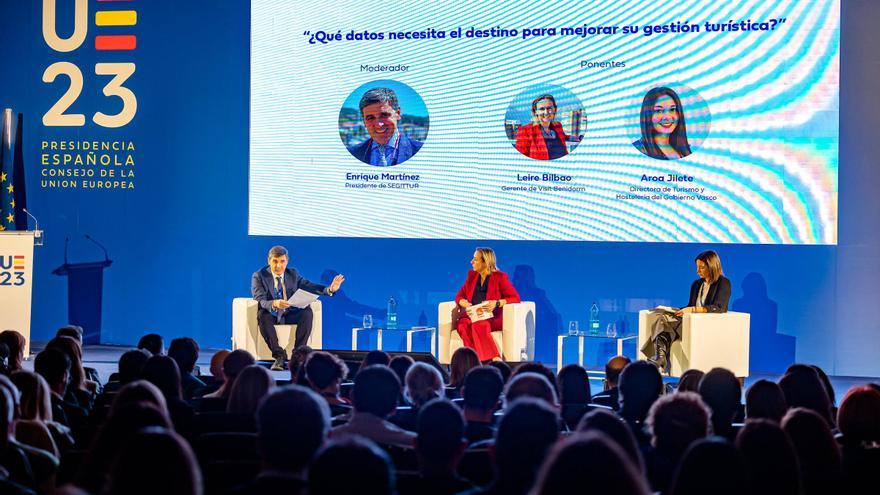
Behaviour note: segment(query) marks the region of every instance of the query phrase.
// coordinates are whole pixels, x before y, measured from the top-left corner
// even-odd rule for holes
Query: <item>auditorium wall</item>
[[[684,305],[690,282],[695,278],[693,258],[701,249],[717,249],[733,285],[732,308],[752,312],[752,370],[778,372],[794,361],[816,363],[837,376],[880,376],[880,319],[875,314],[880,295],[880,198],[874,129],[880,128],[880,55],[870,48],[880,16],[880,5],[869,1],[843,1],[841,31],[839,222],[838,245],[710,245],[698,244],[265,237],[248,235],[249,2],[167,1],[129,3],[137,12],[137,26],[108,28],[90,23],[84,47],[68,53],[52,50],[42,38],[40,2],[4,2],[0,19],[0,52],[4,63],[0,80],[0,105],[23,113],[29,210],[39,218],[47,242],[35,252],[32,339],[45,342],[67,318],[66,280],[50,273],[65,260],[65,238],[69,238],[69,261],[104,259],[100,247],[83,236],[88,235],[105,245],[114,263],[105,272],[103,302],[103,342],[132,345],[143,332],[161,332],[167,339],[189,334],[206,347],[228,347],[231,339],[231,298],[249,295],[250,274],[265,263],[265,253],[272,244],[285,244],[291,251],[291,264],[316,281],[334,271],[346,275],[343,294],[325,302],[324,345],[328,348],[349,348],[350,330],[366,312],[382,317],[389,296],[399,300],[399,321],[415,324],[423,312],[429,324],[437,323],[437,302],[450,300],[464,279],[474,247],[488,244],[497,251],[501,268],[511,274],[524,296],[538,303],[537,358],[555,364],[556,336],[574,319],[586,325],[590,303],[599,302],[603,324],[614,321],[634,331],[638,310],[658,304]],[[67,188],[58,184],[63,178],[41,176],[52,156],[69,154],[63,142],[129,142],[120,150],[105,151],[112,163],[96,170],[115,170],[114,178],[95,178],[94,187],[110,182],[110,188]],[[42,82],[45,69],[58,61],[72,62],[83,74],[83,90],[67,111],[85,115],[86,125],[77,127],[43,126],[42,117],[68,86],[65,75],[52,84]],[[122,98],[109,98],[101,92],[110,77],[95,75],[96,63],[134,63],[137,71],[124,83],[137,97],[137,116],[120,128],[102,127],[91,120],[96,112],[113,115],[123,110]],[[94,49],[94,36],[132,33],[137,36],[136,49],[111,53]],[[72,32],[73,1],[58,1],[59,35]],[[89,1],[90,17],[101,4]],[[345,215],[346,204],[338,204],[338,215]]]

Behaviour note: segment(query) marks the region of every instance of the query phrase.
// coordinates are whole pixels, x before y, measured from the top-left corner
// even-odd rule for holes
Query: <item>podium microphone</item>
[[[34,234],[34,239],[35,245],[39,246],[43,246],[43,239],[42,232],[39,228],[38,219],[28,211],[27,208],[21,208],[29,217],[33,219],[35,223]]]
[[[99,246],[103,251],[105,255],[105,261],[109,261],[108,251],[107,250],[104,246],[89,235],[85,233],[84,237]]]
[[[34,220],[35,224],[35,231],[39,231],[39,227],[37,218],[28,211],[27,208],[22,208],[22,212],[23,210],[28,216]]]

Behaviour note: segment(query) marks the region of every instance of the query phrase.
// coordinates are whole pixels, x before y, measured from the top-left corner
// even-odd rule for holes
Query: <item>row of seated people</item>
[[[347,365],[331,354],[299,348],[291,360],[291,384],[279,383],[245,351],[221,352],[212,359],[212,377],[194,375],[198,346],[192,339],[174,339],[165,357],[163,348],[125,352],[117,375],[101,392],[82,365],[82,346],[74,335],[59,335],[35,358],[35,374],[20,369],[22,341],[2,332],[0,342],[10,350],[7,371],[12,379],[0,378],[0,411],[9,432],[0,458],[2,493],[52,493],[58,485],[72,493],[261,493],[348,493],[563,493],[578,485],[600,493],[835,493],[870,482],[880,454],[880,391],[875,383],[850,389],[836,412],[833,391],[819,368],[795,364],[776,383],[761,379],[748,389],[744,408],[740,383],[727,369],[687,373],[675,389],[666,388],[655,365],[617,357],[608,362],[605,389],[591,397],[589,380],[583,368],[568,365],[556,375],[539,363],[523,364],[513,371],[503,363],[481,366],[472,349],[463,348],[453,357],[449,382],[443,380],[445,370],[378,352],[369,354],[347,387]],[[179,364],[181,341],[196,355]],[[186,392],[187,375],[200,381]]]

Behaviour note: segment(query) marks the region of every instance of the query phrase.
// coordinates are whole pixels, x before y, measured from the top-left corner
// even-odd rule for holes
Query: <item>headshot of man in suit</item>
[[[363,124],[368,132],[369,138],[362,142],[348,148],[349,152],[363,162],[370,165],[383,167],[401,164],[416,154],[422,146],[422,142],[406,136],[400,125],[402,114],[397,95],[392,89],[385,87],[371,88],[360,98],[359,109]]]

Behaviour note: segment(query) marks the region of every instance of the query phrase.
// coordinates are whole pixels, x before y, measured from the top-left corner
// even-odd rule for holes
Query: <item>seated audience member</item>
[[[231,414],[239,414],[253,417],[258,405],[263,398],[275,388],[275,380],[267,369],[259,365],[254,364],[245,368],[237,377],[232,386],[227,404],[227,412]]]
[[[758,495],[794,495],[802,493],[799,468],[795,450],[788,436],[777,423],[764,419],[746,420],[736,439],[736,447],[742,454],[746,464],[746,471],[751,483],[752,493]]]
[[[785,374],[780,378],[778,382],[782,390],[789,408],[804,407],[814,410],[828,422],[830,427],[834,428],[834,419],[831,415],[832,406],[824,385],[818,373],[814,367],[803,364],[793,364],[787,369]]]
[[[138,379],[146,362],[152,355],[147,351],[143,349],[137,349],[125,352],[120,357],[118,363],[118,372],[116,375],[117,380],[109,382],[104,386],[104,393],[114,393],[127,384]]]
[[[271,391],[260,404],[257,410],[257,443],[262,465],[260,472],[255,480],[233,491],[233,495],[291,494],[305,493],[307,483],[306,468],[326,440],[330,426],[329,410],[324,400],[311,390],[297,385],[289,385]]]
[[[621,373],[619,381],[619,398],[620,408],[619,413],[623,419],[627,421],[640,447],[646,447],[650,440],[642,429],[642,425],[653,403],[659,398],[663,388],[662,378],[659,371],[655,365],[647,361],[636,361],[626,366]]]
[[[578,423],[576,431],[585,433],[594,432],[599,432],[605,435],[617,444],[629,458],[630,463],[636,468],[637,472],[641,474],[645,473],[644,460],[632,432],[624,420],[612,412],[607,410],[597,409],[586,414]]]
[[[232,352],[228,350],[224,349],[213,354],[209,364],[210,372],[210,381],[203,377],[202,380],[206,382],[206,386],[201,390],[197,391],[197,395],[202,396],[211,394],[220,389],[225,382],[225,377],[223,373],[223,363],[225,359]]]
[[[710,418],[711,412],[698,394],[691,392],[681,392],[663,396],[653,403],[646,420],[646,424],[652,435],[651,448],[646,455],[645,460],[648,477],[655,492],[667,493],[676,468],[685,451],[694,442],[707,436],[710,432]]]
[[[291,354],[291,358],[288,364],[288,369],[291,379],[291,383],[307,387],[309,386],[304,367],[309,357],[314,351],[312,348],[306,345],[301,345],[293,350]]]
[[[561,409],[561,415],[569,430],[573,430],[587,409],[587,405],[591,399],[589,379],[584,368],[575,364],[571,364],[563,367],[559,372],[557,378],[557,387],[560,393],[559,398]]]
[[[0,374],[0,388],[6,391],[10,395],[12,410],[12,421],[6,425],[11,440],[7,447],[24,453],[28,460],[38,489],[44,491],[54,486],[55,476],[59,463],[54,442],[46,426],[38,422],[24,422],[23,426],[20,417],[20,392],[7,376]],[[17,436],[19,427],[23,429],[22,433],[31,433],[25,435]],[[2,464],[2,454],[0,454],[0,468]]]
[[[350,402],[340,396],[340,387],[343,380],[348,374],[348,368],[344,361],[332,354],[322,351],[316,351],[309,356],[305,366],[305,373],[310,388],[320,395],[328,405],[332,417],[352,412]]]
[[[387,366],[389,365],[391,359],[389,354],[381,350],[372,350],[367,353],[364,357],[363,361],[360,365],[359,370],[377,364]]]
[[[543,400],[527,397],[514,401],[500,421],[494,445],[490,447],[494,460],[496,471],[496,479],[482,493],[494,495],[522,495],[527,494],[534,483],[537,473],[547,454],[558,439],[559,433],[559,423],[556,411]]]
[[[98,385],[91,381],[87,380],[82,362],[82,350],[77,341],[70,337],[63,336],[51,339],[46,345],[46,349],[57,349],[65,353],[68,357],[70,361],[70,374],[69,381],[66,393],[66,400],[77,403],[81,407],[90,412],[93,407],[94,402],[94,398],[97,392]]]
[[[699,384],[705,374],[703,371],[695,369],[687,369],[682,375],[676,388],[676,391],[689,391],[699,393]]]
[[[318,453],[309,470],[308,495],[334,495],[347,494],[370,495],[391,495],[395,493],[395,478],[392,463],[388,454],[369,440],[356,436],[340,439],[333,439]],[[340,471],[340,466],[344,466],[344,475]],[[377,367],[374,365],[367,368]]]
[[[111,405],[108,417],[113,415],[119,410],[129,404],[142,403],[146,403],[152,405],[166,417],[168,426],[171,422],[166,401],[158,387],[146,380],[141,379],[131,382],[123,387],[116,395]]]
[[[740,452],[730,443],[718,437],[711,437],[698,440],[691,444],[680,461],[669,492],[672,495],[741,495],[750,493],[745,464]]]
[[[21,370],[13,374],[10,378],[13,383],[21,393],[20,402],[20,419],[17,424],[16,437],[27,433],[29,423],[36,423],[48,430],[55,448],[50,452],[57,456],[71,449],[74,445],[74,440],[70,428],[58,422],[53,421],[51,399],[51,392],[47,383],[43,377],[35,373]]]
[[[6,344],[0,343],[0,375],[10,375],[11,373],[7,366],[7,362],[9,361],[9,357],[10,351]]]
[[[332,438],[344,438],[354,435],[360,435],[383,445],[392,445],[404,447],[412,447],[416,435],[391,423],[387,419],[396,408],[401,386],[394,372],[384,365],[371,365],[359,371],[355,379],[352,395],[354,411],[348,423],[333,428],[331,434]]]
[[[222,366],[222,375],[224,379],[223,383],[219,389],[212,393],[204,395],[205,398],[219,398],[228,399],[229,394],[236,378],[241,371],[247,367],[255,364],[255,359],[247,350],[239,349],[231,352],[223,359]]]
[[[460,397],[460,390],[463,384],[468,371],[476,367],[482,365],[475,350],[469,347],[459,347],[453,354],[450,360],[449,395],[452,398]]]
[[[83,343],[83,328],[79,325],[70,325],[66,325],[57,330],[56,337],[67,336],[75,339],[82,350]],[[85,375],[87,380],[92,381],[98,385],[97,393],[102,393],[102,383],[98,371],[94,368],[84,366]]]
[[[502,379],[504,384],[508,382],[512,374],[512,371],[510,365],[503,361],[493,361],[485,365],[498,369],[501,374]]]
[[[623,495],[648,495],[650,492],[640,473],[631,463],[629,457],[611,440],[601,433],[578,433],[567,438],[556,445],[544,462],[532,493],[539,495],[562,495],[572,493],[572,487],[585,487],[592,493]]]
[[[444,397],[444,384],[441,374],[434,366],[424,363],[415,363],[409,370],[405,378],[405,384],[404,395],[411,406],[409,409],[400,409],[390,418],[391,422],[409,431],[415,431],[420,408],[431,400]]]
[[[23,352],[26,345],[26,340],[22,334],[14,330],[5,330],[0,333],[0,344],[5,344],[8,349],[7,367],[8,374],[16,371],[22,369]]]
[[[155,355],[146,362],[142,373],[143,379],[155,385],[162,393],[167,405],[169,415],[176,431],[185,436],[191,434],[194,417],[193,407],[182,400],[180,378],[180,374],[175,361],[168,356],[160,355]]]
[[[828,397],[832,411],[832,419],[836,419],[837,407],[836,397],[834,389],[828,376],[821,367],[814,365],[810,366],[815,369],[822,383]]]
[[[505,392],[505,400],[508,405],[521,397],[531,397],[543,400],[550,406],[555,409],[559,407],[557,395],[555,390],[548,379],[541,374],[530,372],[515,374],[507,385]]]
[[[545,377],[553,389],[556,396],[559,397],[559,391],[557,387],[556,376],[548,367],[541,363],[535,362],[527,362],[517,367],[512,376],[512,378],[523,373],[536,373]]]
[[[592,403],[605,406],[610,407],[616,411],[619,410],[618,393],[618,383],[619,377],[622,371],[631,361],[627,356],[614,356],[605,364],[605,378],[603,382],[604,387],[603,391],[596,394],[590,399]]]
[[[111,468],[123,451],[132,449],[131,439],[139,431],[148,427],[159,427],[168,429],[172,427],[166,411],[161,410],[150,402],[131,402],[125,401],[124,405],[114,403],[114,409],[99,430],[75,478],[74,484],[90,493],[97,494],[105,493]],[[125,387],[122,392],[135,388],[142,382],[134,382]]]
[[[190,399],[195,397],[197,391],[205,388],[205,383],[193,374],[200,350],[198,343],[194,339],[187,337],[183,337],[172,340],[168,349],[168,357],[172,358],[177,363],[181,376],[181,383],[184,399]]]
[[[464,419],[459,408],[447,400],[435,399],[420,408],[418,419],[416,446],[415,450],[419,461],[419,477],[404,483],[404,479],[398,479],[398,490],[401,495],[416,494],[423,495],[450,495],[473,488],[471,484],[457,475],[457,467],[467,445],[464,439]]]
[[[151,355],[164,355],[165,353],[164,342],[162,336],[158,334],[153,333],[144,335],[140,338],[136,348],[149,351]]]
[[[769,419],[774,421],[780,423],[788,408],[781,388],[774,382],[760,378],[747,389],[745,397],[746,399],[745,411],[747,419]]]
[[[832,493],[841,489],[843,480],[840,450],[828,425],[823,418],[813,411],[805,408],[792,408],[785,416],[782,423],[783,430],[789,435],[796,453],[802,477],[801,484],[804,488],[804,495],[818,495]]]
[[[854,493],[868,486],[875,486],[877,469],[880,464],[880,397],[880,391],[872,385],[852,387],[844,397],[838,410],[837,423],[840,433],[840,441],[845,482],[845,488],[841,493]]]
[[[52,456],[57,459],[58,455],[58,450],[46,425],[38,421],[23,420],[21,417],[21,409],[20,405],[21,393],[15,384],[5,375],[0,375],[0,388],[5,388],[9,393],[13,401],[13,419],[12,428],[15,439],[23,445],[40,450]]]
[[[121,451],[118,459],[115,463],[110,476],[108,494],[113,495],[153,495],[157,494],[178,495],[202,495],[202,482],[201,473],[194,454],[188,443],[171,429],[152,427],[141,430],[132,436],[127,447]]]
[[[721,436],[732,442],[735,438],[736,432],[732,424],[733,420],[740,408],[742,392],[738,379],[729,370],[721,368],[712,368],[701,380],[699,386],[699,394],[711,411],[712,426],[715,435]]]
[[[498,369],[487,365],[471,369],[465,377],[461,392],[463,399],[463,411],[466,422],[464,434],[469,444],[491,439],[495,436],[495,428],[493,420],[493,416],[500,404],[500,395],[504,386],[501,374]]]
[[[65,353],[57,349],[46,349],[38,354],[34,361],[35,372],[43,377],[49,386],[51,394],[50,399],[53,419],[70,428],[76,440],[87,424],[88,412],[77,403],[65,400],[69,377],[70,361]]]
[[[6,470],[10,481],[33,490],[38,489],[38,482],[33,471],[28,455],[14,437],[14,401],[8,390],[4,387],[0,387],[0,466]]]
[[[414,360],[410,357],[406,355],[399,355],[392,358],[388,366],[394,371],[401,383],[405,383],[406,374],[410,367],[414,364]],[[405,399],[402,395],[400,402],[402,405],[406,403]]]

